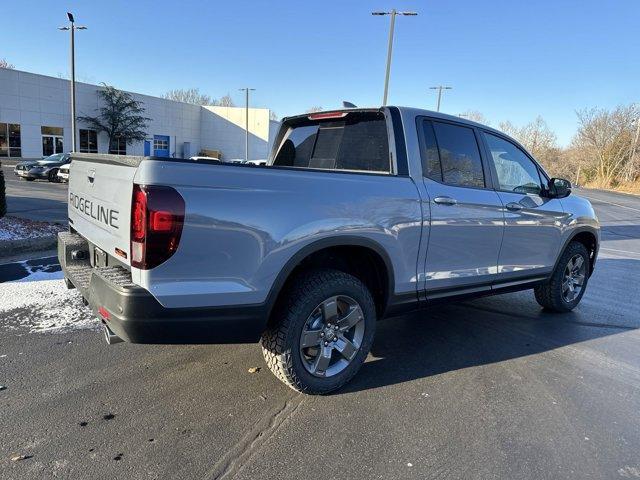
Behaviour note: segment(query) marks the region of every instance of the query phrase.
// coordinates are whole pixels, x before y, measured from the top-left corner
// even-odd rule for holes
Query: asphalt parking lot
[[[573,312],[561,315],[542,312],[529,291],[434,308],[426,312],[380,321],[373,349],[360,374],[343,390],[323,398],[300,395],[279,383],[265,367],[258,345],[189,345],[185,346],[107,345],[94,328],[55,330],[57,294],[34,290],[36,282],[0,285],[0,384],[7,388],[0,391],[0,477],[4,479],[54,478],[211,479],[332,478],[591,479],[640,478],[640,236],[640,197],[596,191],[578,191],[591,199],[603,225],[603,241],[597,266],[581,305]],[[0,281],[12,280],[38,269],[38,261],[0,269]],[[43,259],[40,274],[55,276],[54,259]],[[257,366],[262,370],[250,374],[247,369]]]
[[[37,220],[53,222],[67,223],[67,183],[55,183],[39,180],[28,182],[16,176],[13,171],[16,162],[4,161],[2,163],[2,170],[4,174],[6,186],[8,214],[14,216],[31,220]]]

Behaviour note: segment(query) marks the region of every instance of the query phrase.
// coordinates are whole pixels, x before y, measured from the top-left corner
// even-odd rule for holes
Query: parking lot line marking
[[[635,252],[623,250],[609,248],[607,247],[601,247],[600,250],[605,250],[609,251],[622,253],[634,255],[640,255],[640,252]]]
[[[620,204],[613,202],[608,201],[597,197],[592,197],[594,201],[599,202],[623,208],[629,209],[635,211],[640,212],[640,209]]]

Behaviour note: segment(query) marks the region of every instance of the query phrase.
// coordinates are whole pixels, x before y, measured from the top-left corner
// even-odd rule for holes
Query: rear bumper
[[[167,308],[161,305],[149,291],[132,283],[129,271],[120,266],[92,267],[88,259],[78,260],[72,257],[72,251],[85,251],[88,258],[91,246],[79,235],[62,231],[58,236],[58,257],[65,276],[80,292],[96,316],[123,340],[134,343],[155,343],[172,344],[195,343],[244,343],[257,341],[266,325],[267,314],[263,305],[254,305],[196,308]]]

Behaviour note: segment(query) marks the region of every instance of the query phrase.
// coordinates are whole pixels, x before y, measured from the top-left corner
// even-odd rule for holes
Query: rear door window
[[[280,143],[274,157],[273,165],[305,168],[390,173],[390,160],[386,122],[383,114],[379,112],[350,112],[343,118],[335,119],[313,120],[306,118],[293,119]]]
[[[433,121],[433,128],[438,149],[441,168],[442,182],[449,185],[482,188],[486,187],[479,147],[473,129],[465,126]]]
[[[442,170],[438,148],[432,123],[427,120],[423,120],[422,124],[424,143],[421,147],[421,154],[423,171],[423,175],[439,182],[443,182]]]

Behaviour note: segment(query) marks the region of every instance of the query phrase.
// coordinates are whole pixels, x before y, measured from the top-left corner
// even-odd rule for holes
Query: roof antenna
[[[343,101],[342,103],[344,108],[357,108],[357,106],[356,105],[352,103],[347,101]]]

